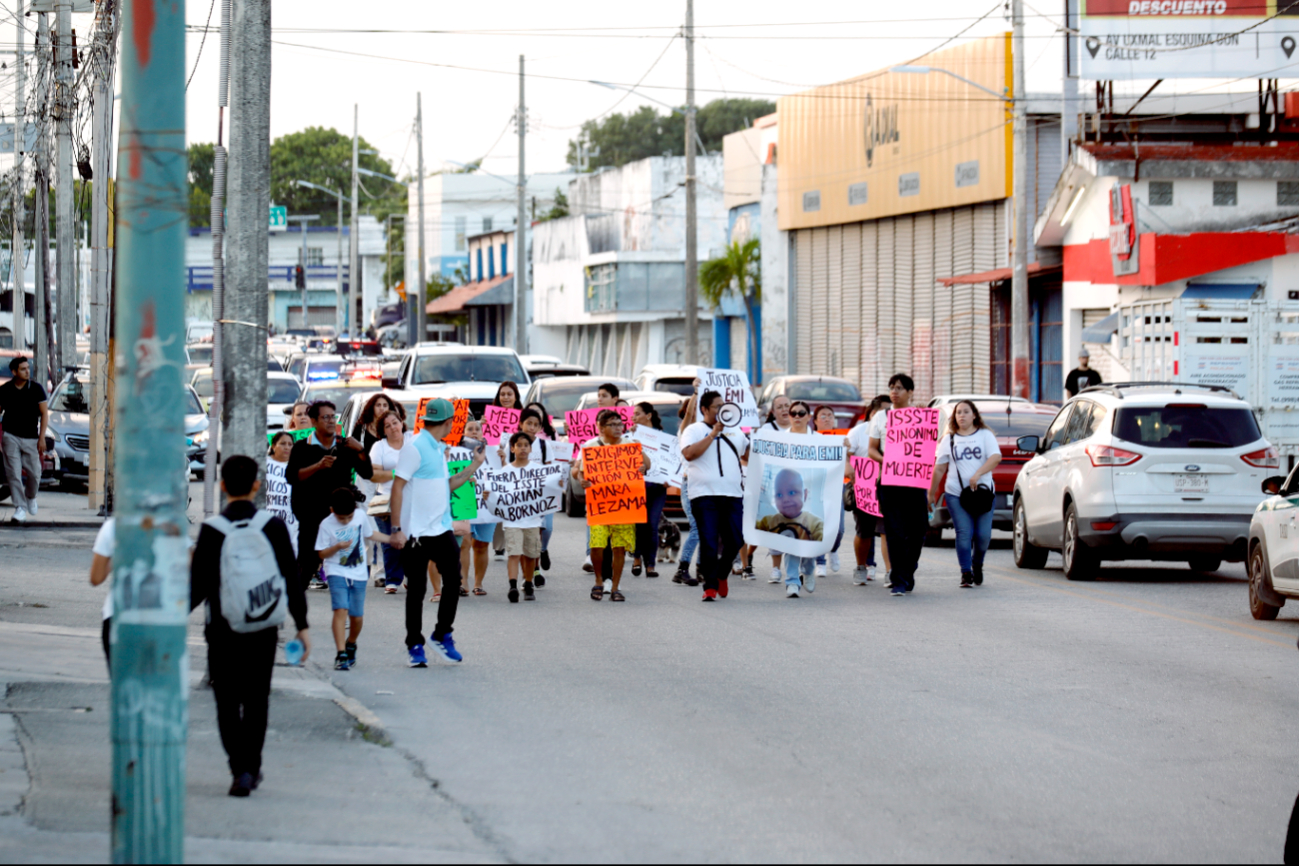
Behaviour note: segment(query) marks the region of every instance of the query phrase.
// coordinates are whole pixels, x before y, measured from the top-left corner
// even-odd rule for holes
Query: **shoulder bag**
[[[980,486],[972,489],[966,486],[961,475],[954,448],[955,433],[949,437],[952,468],[956,471],[961,489],[959,499],[962,509],[973,517],[980,516],[992,510],[995,500],[995,492],[991,489]]]

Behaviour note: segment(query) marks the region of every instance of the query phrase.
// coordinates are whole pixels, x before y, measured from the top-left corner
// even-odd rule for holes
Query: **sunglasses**
[[[805,411],[790,411],[790,417],[797,418],[801,418],[808,417],[809,413]]]

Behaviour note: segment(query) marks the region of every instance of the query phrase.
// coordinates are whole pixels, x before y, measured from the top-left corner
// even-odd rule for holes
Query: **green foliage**
[[[750,239],[742,244],[737,240],[726,247],[722,256],[702,263],[699,273],[699,288],[701,296],[712,309],[718,309],[727,293],[735,293],[747,304],[761,302],[760,244],[758,239]]]
[[[196,143],[189,146],[187,153],[188,160],[189,200],[189,223],[191,227],[210,227],[210,207],[213,185],[214,161],[214,143]]]
[[[569,216],[570,215],[569,204],[566,194],[561,189],[557,187],[555,193],[555,198],[554,203],[551,209],[536,217],[537,222],[543,222]]]
[[[648,157],[669,154],[675,156],[684,155],[685,122],[682,115],[669,111],[661,114],[651,107],[643,106],[628,114],[612,114],[598,121],[593,120],[583,123],[579,139],[585,139],[590,147],[599,147],[599,155],[590,157],[589,164],[592,169],[604,166],[616,167]],[[755,119],[775,111],[775,102],[750,99],[717,99],[696,110],[697,132],[707,151],[720,151],[723,136],[749,127]],[[567,158],[568,165],[577,167],[579,162],[578,140],[570,140]]]
[[[271,143],[271,200],[287,207],[291,215],[321,215],[319,225],[332,226],[337,222],[337,203],[334,197],[316,190],[295,186],[295,180],[304,180],[341,192],[347,198],[351,192],[351,138],[333,129],[310,127],[304,130],[282,136]],[[382,221],[391,213],[406,213],[406,189],[404,185],[361,175],[363,190],[359,194],[360,210]],[[362,168],[392,176],[393,169],[390,163],[376,155],[360,153],[359,164]],[[361,151],[373,149],[362,136],[357,144]],[[350,206],[345,204],[344,221],[350,218]]]

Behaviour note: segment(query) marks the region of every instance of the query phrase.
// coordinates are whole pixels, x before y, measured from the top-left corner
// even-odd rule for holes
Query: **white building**
[[[614,169],[606,169],[573,178],[568,188],[571,216],[534,225],[532,244],[532,322],[529,351],[555,355],[588,366],[593,373],[632,376],[646,363],[684,363],[685,157],[652,157]],[[719,153],[697,158],[697,243],[701,262],[727,243],[727,217],[723,200],[723,159]],[[700,363],[712,363],[711,312],[700,307]]]

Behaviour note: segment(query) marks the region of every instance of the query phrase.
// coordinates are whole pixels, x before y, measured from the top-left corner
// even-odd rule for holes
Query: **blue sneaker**
[[[900,586],[895,585],[891,589],[891,594],[895,597],[900,597],[905,594],[905,590]]]
[[[460,662],[463,660],[463,656],[459,653],[455,646],[452,636],[449,634],[444,636],[441,640],[437,640],[430,635],[430,642],[432,650],[447,661]]]
[[[428,661],[423,644],[408,648],[409,658],[409,666],[413,668],[427,668]]]

